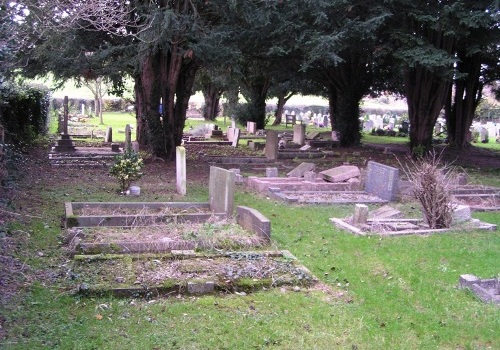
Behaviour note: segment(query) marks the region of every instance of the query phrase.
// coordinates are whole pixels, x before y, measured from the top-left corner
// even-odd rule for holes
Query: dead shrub
[[[454,206],[452,202],[452,196],[450,188],[452,183],[451,179],[453,172],[453,168],[449,165],[441,165],[441,157],[432,152],[428,156],[419,158],[416,160],[411,159],[403,169],[413,186],[413,193],[416,199],[421,203],[423,212],[426,220],[430,228],[434,229],[449,228],[451,225]]]

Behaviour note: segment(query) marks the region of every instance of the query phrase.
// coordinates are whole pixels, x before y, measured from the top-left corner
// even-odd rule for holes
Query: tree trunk
[[[215,120],[219,111],[219,103],[222,92],[213,84],[208,84],[203,87],[202,91],[204,98],[205,102],[203,110],[203,118],[207,121],[211,121]]]
[[[274,127],[276,125],[280,125],[282,122],[282,118],[284,107],[286,103],[294,94],[293,92],[290,92],[287,96],[285,92],[279,92],[278,96],[278,100],[277,107],[275,114],[275,119],[273,123]]]
[[[434,127],[440,112],[444,106],[448,94],[451,87],[451,82],[441,76],[439,76],[428,68],[419,65],[415,67],[408,69],[405,75],[405,84],[407,92],[408,110],[410,126],[410,148],[413,155],[422,155],[428,152],[432,145],[432,138]]]
[[[335,99],[335,101],[330,101],[330,106],[333,106],[332,130],[336,130],[338,132],[341,146],[346,147],[355,146],[360,144],[361,138],[359,118],[360,108],[359,109],[360,98],[357,98],[355,93],[349,93],[337,91],[334,93],[330,93],[330,97]]]
[[[266,114],[265,112],[267,95],[270,85],[269,79],[265,79],[263,82],[253,83],[249,86],[247,86],[248,96],[246,96],[248,101],[249,115],[248,121],[256,122],[257,126],[257,129],[264,129],[266,122]]]
[[[180,54],[174,46],[168,53],[160,52],[154,54],[150,53],[145,55],[142,60],[139,74],[136,80],[135,90],[136,94],[137,130],[137,140],[141,147],[150,149],[157,156],[173,160],[175,156],[175,147],[181,144],[189,100],[194,82],[194,78],[198,67],[193,59]],[[162,103],[162,107],[160,112],[160,99]]]
[[[481,98],[482,87],[480,81],[481,60],[478,54],[467,55],[465,51],[459,51],[458,56],[459,60],[457,64],[457,70],[463,74],[468,74],[463,78],[455,80],[455,88],[453,100],[453,104],[451,105],[450,112],[447,116],[447,125],[449,142],[450,146],[462,148],[468,145],[467,135],[473,120],[476,108]]]

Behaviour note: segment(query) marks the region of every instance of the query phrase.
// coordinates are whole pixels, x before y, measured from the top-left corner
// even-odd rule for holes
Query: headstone
[[[232,168],[228,170],[231,171],[235,174],[235,182],[238,183],[242,183],[244,182],[244,178],[239,168]]]
[[[319,173],[325,181],[332,182],[341,182],[351,179],[349,178],[360,177],[360,171],[358,167],[349,165],[341,166],[326,170]]]
[[[117,143],[112,143],[111,146],[111,151],[114,152],[118,152],[120,151],[119,144]]]
[[[367,133],[370,133],[372,130],[374,126],[374,122],[371,120],[367,120],[363,125],[363,131]]]
[[[227,130],[227,140],[231,142],[234,140],[234,131],[236,130],[231,127],[228,127]]]
[[[238,146],[239,141],[240,137],[240,129],[238,128],[237,127],[234,131],[234,133],[232,143],[232,147],[237,148]]]
[[[363,204],[356,204],[355,207],[353,219],[353,225],[356,226],[363,225],[367,223],[369,209],[367,205]]]
[[[212,166],[210,167],[209,188],[209,201],[211,210],[216,213],[225,213],[229,216],[233,216],[234,204],[235,178],[235,173],[231,171],[217,167]]]
[[[132,141],[132,142],[131,146],[133,151],[136,153],[138,153],[140,151],[140,147],[138,142],[136,141]]]
[[[293,138],[293,142],[300,145],[304,145],[305,141],[305,132],[306,126],[302,124],[295,124],[297,125],[293,125],[293,129],[294,133]]]
[[[126,151],[130,151],[131,149],[131,128],[129,124],[126,124],[125,129],[125,147]]]
[[[112,142],[112,128],[110,127],[108,127],[106,131],[104,142]]]
[[[303,162],[295,168],[289,172],[287,174],[288,177],[300,177],[298,178],[304,177],[305,172],[310,172],[314,170],[315,169],[315,165],[316,164],[312,163]]]
[[[279,170],[275,167],[267,167],[266,170],[266,177],[273,177],[271,178],[277,177],[279,176],[278,171]]]
[[[399,179],[399,169],[375,162],[369,160],[367,168],[367,175],[365,183],[365,191],[385,200],[391,201],[395,200],[398,191]]]
[[[488,129],[487,129],[483,127],[480,131],[480,142],[483,143],[488,143],[489,139],[488,138]]]
[[[251,134],[255,134],[257,129],[257,123],[255,122],[247,122],[247,132]]]
[[[265,155],[268,160],[275,160],[277,159],[278,147],[278,135],[277,131],[273,130],[268,130],[266,133],[266,138]]]
[[[323,116],[323,121],[322,126],[324,127],[328,127],[329,121],[329,117],[326,115]]]
[[[177,146],[176,149],[176,185],[177,193],[183,196],[186,194],[186,152],[185,148],[181,146]]]

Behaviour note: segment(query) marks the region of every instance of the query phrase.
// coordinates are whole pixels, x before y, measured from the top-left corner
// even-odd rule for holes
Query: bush
[[[139,179],[142,175],[141,171],[144,165],[143,160],[137,153],[131,150],[129,150],[124,153],[116,156],[114,164],[111,167],[109,171],[111,175],[117,178],[119,182],[122,194],[126,193],[130,186],[132,181]]]
[[[6,143],[13,143],[21,146],[22,144],[32,145],[39,136],[47,134],[47,124],[49,112],[50,92],[47,87],[39,85],[20,85],[10,82],[0,84],[0,123],[5,128],[6,134]]]

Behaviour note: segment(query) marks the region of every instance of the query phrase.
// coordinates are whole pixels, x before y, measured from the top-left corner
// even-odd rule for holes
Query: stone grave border
[[[459,276],[459,288],[463,289],[467,289],[471,291],[475,296],[485,303],[493,303],[500,307],[500,282],[498,278],[485,279],[481,279],[477,276],[468,274],[464,274]]]
[[[181,241],[159,242],[155,241],[135,242],[117,242],[95,243],[81,242],[78,236],[85,233],[71,229],[89,227],[131,227],[136,225],[138,215],[107,215],[81,216],[73,215],[74,211],[85,206],[92,207],[142,209],[168,208],[210,210],[210,205],[206,203],[172,202],[155,202],[151,203],[137,202],[109,202],[105,203],[95,202],[69,202],[65,203],[66,215],[65,225],[67,230],[67,236],[65,240],[72,254],[80,253],[89,254],[104,254],[115,253],[119,254],[130,253],[163,253],[175,250],[195,249],[195,247],[206,248],[210,246],[201,241]],[[257,210],[243,206],[237,206],[236,223],[245,230],[269,243],[271,236],[271,222]],[[193,222],[202,223],[214,217],[220,219],[227,217],[226,213],[186,213],[184,214],[171,214],[141,215],[139,223],[140,227],[170,223],[179,224]]]
[[[459,230],[465,232],[472,230],[478,230],[495,231],[498,225],[482,222],[476,219],[473,219],[468,227],[464,225],[460,226],[460,228],[455,227],[444,229],[432,229],[428,228],[414,229],[410,229],[398,231],[390,231],[388,230],[380,232],[371,232],[364,231],[342,219],[338,218],[330,218],[330,222],[334,225],[351,233],[362,236],[386,236],[419,235],[424,235],[450,232]],[[367,225],[374,224],[389,223],[397,225],[398,224],[423,224],[423,219],[406,219],[367,219]]]
[[[350,204],[354,203],[375,204],[381,204],[389,202],[379,198],[366,192],[362,191],[348,191],[350,190],[342,191],[283,191],[277,187],[269,187],[269,194],[276,198],[280,199],[289,203],[312,204]],[[331,195],[333,199],[336,194],[340,199],[328,200],[319,200],[321,199],[313,200],[301,201],[301,196],[308,194]],[[365,196],[370,196],[374,197],[373,199],[361,200],[359,198],[354,200],[349,199],[344,199],[340,198],[339,194],[343,194]]]
[[[498,204],[495,206],[485,206],[481,205],[469,204],[469,205],[473,211],[500,211],[500,188],[495,187],[483,186],[476,186],[466,185],[464,186],[458,186],[452,190],[452,195],[455,199],[459,201],[462,199],[487,198],[494,198]]]
[[[111,295],[115,297],[138,297],[147,298],[176,296],[180,294],[197,295],[221,293],[234,293],[242,295],[265,288],[273,288],[288,285],[295,287],[300,284],[303,286],[311,286],[319,281],[306,267],[298,263],[298,260],[288,250],[278,251],[247,251],[227,252],[219,254],[196,253],[192,250],[174,250],[169,254],[156,255],[154,258],[175,260],[184,259],[213,259],[230,257],[234,254],[244,256],[246,255],[251,262],[251,256],[261,256],[267,258],[283,258],[288,260],[292,263],[294,268],[302,272],[306,279],[298,280],[291,284],[285,282],[277,283],[273,281],[254,279],[250,282],[247,277],[244,284],[239,284],[237,280],[222,281],[218,280],[199,280],[195,279],[179,281],[174,279],[170,280],[166,279],[161,284],[148,286],[144,285],[138,285],[114,287],[102,284],[95,285],[79,284],[77,293],[83,296],[94,296]],[[82,261],[86,262],[112,258],[117,259],[124,259],[126,255],[116,256],[107,256],[99,255],[95,256],[77,255],[74,261]],[[133,255],[131,260],[150,259],[151,255],[145,256],[137,255]]]
[[[76,227],[117,226],[124,227],[136,225],[139,216],[142,222],[147,222],[153,224],[165,223],[200,222],[205,221],[214,215],[216,216],[225,217],[227,213],[215,213],[211,212],[209,203],[189,202],[65,202],[65,228]],[[109,214],[103,215],[75,215],[75,211],[84,207],[115,209],[121,208],[134,209],[155,209],[164,208],[187,209],[195,209],[201,211],[205,211],[205,213],[158,214],[156,215],[118,215]]]

